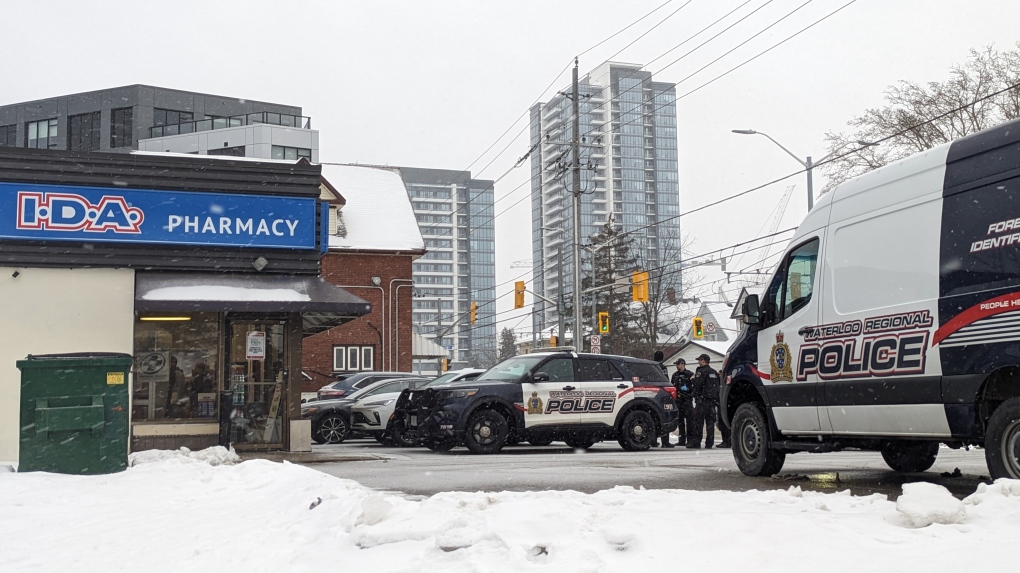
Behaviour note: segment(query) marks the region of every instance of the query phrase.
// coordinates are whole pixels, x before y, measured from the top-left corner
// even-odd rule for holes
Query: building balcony
[[[265,124],[302,129],[311,129],[311,117],[299,116],[270,112],[259,112],[235,116],[212,118],[159,126],[150,127],[150,138],[157,138],[169,136],[251,125]]]

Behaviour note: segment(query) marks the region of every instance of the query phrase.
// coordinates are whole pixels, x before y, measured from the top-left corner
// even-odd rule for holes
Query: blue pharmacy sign
[[[155,190],[7,183],[0,183],[0,239],[42,240],[265,248],[316,249],[315,221],[318,199]]]

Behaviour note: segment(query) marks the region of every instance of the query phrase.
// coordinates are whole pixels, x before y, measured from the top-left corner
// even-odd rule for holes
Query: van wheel
[[[993,479],[1003,478],[1020,479],[1020,398],[1012,398],[1002,403],[993,413],[989,420],[986,432],[985,451],[987,465]]]
[[[485,409],[474,413],[469,419],[466,429],[464,440],[465,445],[473,454],[493,454],[498,452],[505,446],[509,433],[509,427],[505,418],[497,411]]]
[[[890,468],[899,472],[922,472],[930,469],[935,462],[939,449],[939,442],[926,442],[896,441],[881,450],[882,457]]]
[[[780,471],[785,461],[786,453],[769,448],[771,440],[767,421],[765,415],[756,403],[744,403],[737,408],[731,424],[734,457],[735,461],[742,473],[749,476],[770,476]]]
[[[656,439],[654,421],[648,412],[641,410],[631,410],[623,419],[620,425],[618,442],[626,451],[644,451],[650,448]]]

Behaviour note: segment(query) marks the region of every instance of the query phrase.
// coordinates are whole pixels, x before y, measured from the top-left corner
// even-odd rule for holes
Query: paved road
[[[577,452],[560,444],[543,447],[519,446],[506,448],[500,454],[487,456],[470,455],[463,447],[444,453],[431,452],[423,448],[402,449],[382,446],[373,441],[358,440],[338,445],[313,446],[313,455],[299,462],[334,476],[355,480],[371,488],[421,496],[447,491],[522,491],[571,489],[589,493],[622,485],[652,489],[726,490],[785,489],[795,485],[807,490],[827,492],[849,490],[856,495],[883,493],[894,499],[905,482],[927,481],[943,485],[960,498],[973,493],[979,483],[988,480],[983,450],[954,450],[943,448],[934,467],[924,473],[900,474],[889,470],[878,453],[854,451],[825,454],[799,454],[789,456],[782,471],[774,478],[748,478],[738,471],[729,450],[652,449],[645,452],[624,452],[615,442],[598,444],[586,452]],[[331,461],[339,459],[358,461]]]

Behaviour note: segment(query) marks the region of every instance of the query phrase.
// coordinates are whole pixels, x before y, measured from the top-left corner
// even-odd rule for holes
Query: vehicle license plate
[[[417,427],[418,424],[416,415],[412,415],[411,417],[410,415],[410,426],[413,427]]]

